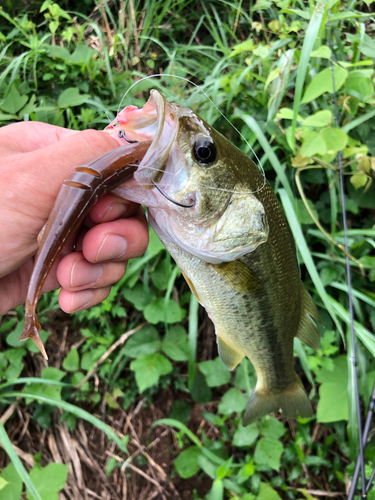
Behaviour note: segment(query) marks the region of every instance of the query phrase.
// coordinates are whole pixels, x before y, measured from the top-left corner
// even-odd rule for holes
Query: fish
[[[118,134],[132,143],[129,147],[147,143],[147,150],[130,179],[120,180],[117,186],[111,188],[115,195],[142,204],[148,208],[149,222],[179,267],[191,291],[206,310],[214,325],[220,359],[229,370],[235,369],[245,356],[255,367],[257,382],[244,413],[242,425],[249,425],[268,413],[281,411],[286,418],[310,417],[314,412],[301,380],[294,368],[293,343],[295,336],[314,350],[319,349],[320,339],[317,323],[322,319],[300,276],[293,236],[274,192],[262,173],[250,158],[190,109],[167,101],[158,90],[151,90],[148,102],[141,108],[128,105],[104,131],[110,134]],[[36,319],[35,306],[41,285],[30,294],[29,301],[33,309],[31,316]],[[39,265],[37,257],[35,282],[41,281],[40,268],[48,267],[44,262]],[[50,218],[57,218],[63,209],[60,205],[57,211],[53,210]],[[30,328],[20,337],[28,339]],[[95,161],[89,167],[95,169]],[[52,219],[50,227],[56,225]]]

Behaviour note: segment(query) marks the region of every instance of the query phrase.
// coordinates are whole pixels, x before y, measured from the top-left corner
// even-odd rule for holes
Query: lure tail
[[[312,416],[313,412],[312,407],[299,376],[295,372],[295,377],[292,383],[283,390],[279,390],[264,388],[258,388],[259,381],[248,403],[243,419],[243,426],[251,424],[264,415],[281,410],[284,416],[290,418],[296,418],[298,414],[304,418]]]

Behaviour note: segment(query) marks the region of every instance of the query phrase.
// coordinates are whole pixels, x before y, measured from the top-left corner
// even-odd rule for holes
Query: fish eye
[[[199,163],[206,164],[212,163],[216,158],[217,153],[216,149],[215,144],[207,140],[198,140],[194,145],[193,149],[195,158]]]

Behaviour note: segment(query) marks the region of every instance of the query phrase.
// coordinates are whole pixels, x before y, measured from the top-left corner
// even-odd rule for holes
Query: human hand
[[[47,220],[63,181],[76,166],[86,163],[118,146],[117,141],[103,132],[91,130],[80,132],[38,122],[22,122],[0,128],[0,316],[12,308],[25,302],[28,284],[31,276],[34,258],[38,247],[37,237]],[[68,244],[52,269],[43,288],[44,292],[62,287],[59,297],[60,306],[66,312],[70,313],[96,305],[109,295],[111,285],[121,279],[125,272],[127,259],[139,256],[146,250],[148,242],[147,222],[142,209],[136,204],[109,194],[97,202],[75,236]]]

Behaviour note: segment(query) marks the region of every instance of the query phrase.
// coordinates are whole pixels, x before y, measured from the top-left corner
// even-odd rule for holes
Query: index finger
[[[0,128],[0,156],[17,153],[25,153],[34,151],[43,148],[60,141],[78,132],[78,131],[65,128],[40,122],[19,122],[13,124],[7,125]]]

